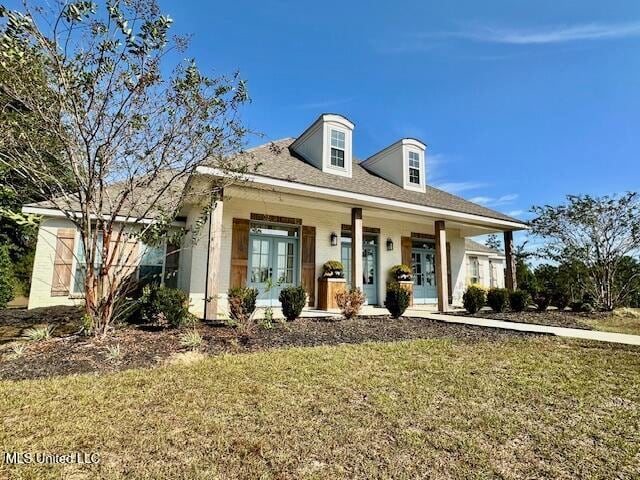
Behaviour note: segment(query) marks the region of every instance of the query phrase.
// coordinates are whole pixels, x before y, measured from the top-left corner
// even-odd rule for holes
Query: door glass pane
[[[412,269],[414,277],[414,281],[415,285],[419,286],[423,286],[422,267],[422,255],[416,252],[412,252]]]
[[[294,284],[294,271],[293,267],[294,263],[294,244],[287,242],[278,242],[277,246],[276,273],[276,281],[280,284]]]
[[[375,260],[374,251],[371,249],[365,249],[363,252],[363,285],[373,285],[375,277]]]
[[[434,254],[425,254],[425,270],[424,274],[425,280],[425,284],[429,286],[435,286],[435,261]]]
[[[262,283],[268,280],[269,274],[269,247],[270,243],[268,240],[254,239],[252,241],[252,254],[251,283]]]
[[[343,265],[343,270],[347,286],[351,284],[351,243],[342,243],[341,248],[341,262]]]

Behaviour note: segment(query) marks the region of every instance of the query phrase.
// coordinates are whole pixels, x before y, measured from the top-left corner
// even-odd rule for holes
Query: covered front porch
[[[507,261],[505,285],[509,288],[515,288],[512,230],[517,226],[508,226],[504,221],[451,212],[420,211],[426,207],[389,205],[355,199],[333,198],[327,195],[312,197],[284,189],[265,189],[253,187],[235,186],[225,189],[223,200],[217,201],[211,213],[209,225],[204,228],[205,238],[191,247],[190,270],[184,277],[194,306],[193,312],[207,319],[223,318],[227,313],[226,293],[230,287],[252,286],[260,291],[260,305],[278,307],[277,294],[281,286],[303,285],[308,295],[308,306],[303,315],[330,316],[338,312],[318,310],[319,280],[322,276],[322,265],[330,259],[344,263],[345,276],[349,286],[363,290],[370,300],[363,314],[382,314],[389,272],[392,265],[407,264],[414,270],[413,286],[418,296],[413,307],[417,311],[446,311],[461,304],[463,291],[466,287],[465,237],[495,232],[504,233]],[[196,207],[188,219],[197,218]]]

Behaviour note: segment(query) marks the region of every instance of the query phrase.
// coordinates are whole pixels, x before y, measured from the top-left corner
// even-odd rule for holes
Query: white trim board
[[[43,207],[23,206],[22,211],[23,213],[40,215],[48,217],[65,218],[73,217],[76,218],[81,218],[81,212],[65,212],[59,209],[55,209]],[[120,223],[145,224],[152,224],[157,222],[157,220],[149,218],[139,218],[127,216],[116,216],[114,220]],[[186,221],[173,221],[170,226],[182,227],[186,226]],[[98,215],[92,214],[90,219],[94,220],[98,218]],[[108,219],[110,215],[104,215],[103,219]]]

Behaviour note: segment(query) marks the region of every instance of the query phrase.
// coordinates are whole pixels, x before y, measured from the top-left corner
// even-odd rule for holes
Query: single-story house
[[[528,228],[522,221],[427,185],[426,144],[414,138],[402,138],[360,162],[353,155],[354,123],[339,114],[322,114],[297,137],[278,140],[238,154],[252,166],[242,180],[225,188],[223,198],[216,203],[200,238],[184,241],[182,245],[157,248],[141,246],[136,273],[141,279],[153,273],[161,274],[164,282],[189,293],[193,313],[210,319],[227,311],[226,293],[230,287],[249,286],[259,289],[259,303],[277,306],[279,291],[285,286],[302,284],[307,291],[309,309],[324,305],[320,296],[326,289],[321,283],[323,263],[333,259],[345,264],[345,283],[363,290],[370,305],[383,305],[389,269],[395,264],[409,264],[414,272],[412,286],[414,304],[432,304],[441,311],[461,304],[464,290],[470,283],[515,288],[512,232]],[[43,203],[24,206],[23,211],[42,215],[35,256],[29,308],[82,302],[82,278],[77,274],[80,257],[78,235],[63,213]],[[505,254],[493,250],[466,238],[496,232],[504,233]],[[203,204],[185,199],[179,221],[189,229],[201,216]],[[213,166],[200,166],[194,175],[200,181],[226,174]]]

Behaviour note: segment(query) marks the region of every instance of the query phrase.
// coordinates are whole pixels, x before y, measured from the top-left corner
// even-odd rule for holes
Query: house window
[[[420,184],[420,156],[418,152],[409,151],[409,179],[410,183],[418,185]]]
[[[345,168],[345,133],[337,130],[331,129],[331,156],[330,161],[332,166],[340,168]]]
[[[473,285],[474,284],[480,284],[480,273],[479,262],[478,257],[469,257],[469,283]]]

